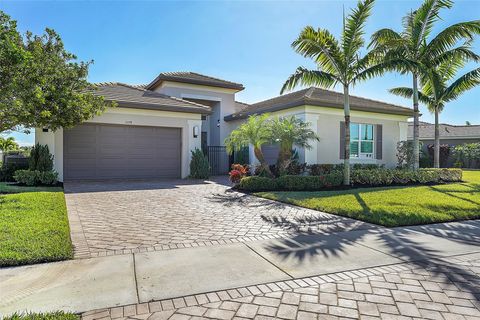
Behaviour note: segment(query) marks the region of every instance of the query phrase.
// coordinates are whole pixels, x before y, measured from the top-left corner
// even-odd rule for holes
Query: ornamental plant
[[[236,185],[239,183],[240,183],[241,179],[248,175],[248,168],[249,167],[238,164],[234,164],[232,165],[232,169],[229,173],[230,181]]]

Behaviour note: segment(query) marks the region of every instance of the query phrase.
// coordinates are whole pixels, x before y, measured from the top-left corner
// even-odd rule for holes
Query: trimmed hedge
[[[351,185],[360,185],[379,186],[395,184],[411,184],[418,183],[422,184],[435,183],[441,183],[461,181],[462,177],[462,170],[458,169],[421,169],[416,171],[399,169],[381,169],[371,170],[366,169],[362,170],[352,170],[351,175]]]
[[[253,176],[246,177],[240,180],[239,189],[247,191],[272,191],[276,190],[297,191],[314,191],[341,185],[343,180],[343,173],[339,171],[321,176],[301,176],[287,175],[274,179],[265,177]]]
[[[368,169],[362,169],[352,170],[351,175],[351,184],[354,186],[376,186],[412,184],[425,184],[436,183],[457,182],[462,180],[462,170],[458,169],[421,169],[417,171],[398,169],[370,168]],[[251,176],[242,178],[238,186],[240,190],[253,192],[260,191],[314,191],[341,186],[343,181],[343,171],[332,171],[332,173],[326,174],[319,176],[297,176],[287,175],[275,179],[257,176]]]
[[[29,186],[40,185],[52,185],[56,183],[58,178],[58,174],[54,171],[50,171],[28,170],[17,170],[14,175],[14,179],[19,183]]]

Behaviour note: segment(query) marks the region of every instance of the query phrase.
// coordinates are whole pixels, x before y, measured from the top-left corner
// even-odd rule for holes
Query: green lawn
[[[422,224],[480,218],[480,171],[464,171],[463,176],[465,182],[431,186],[412,186],[392,187],[362,188],[338,191],[304,192],[261,192],[254,195],[317,210],[353,218],[389,227]]]
[[[73,252],[70,236],[64,196],[62,188],[49,188],[15,187],[0,183],[0,198],[0,266],[9,266],[62,260],[72,258]]]
[[[0,182],[0,194],[11,193],[33,192],[46,191],[62,191],[62,187],[47,187],[49,186],[41,187],[20,186],[14,183],[10,183]]]

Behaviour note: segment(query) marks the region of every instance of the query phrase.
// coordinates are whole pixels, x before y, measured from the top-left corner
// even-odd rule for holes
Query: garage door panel
[[[66,180],[73,179],[160,178],[179,178],[181,173],[181,129],[177,128],[147,127],[94,124],[84,124],[69,130],[64,130],[64,175]]]

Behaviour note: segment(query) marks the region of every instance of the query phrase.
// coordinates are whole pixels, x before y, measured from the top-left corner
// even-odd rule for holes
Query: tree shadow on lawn
[[[449,262],[445,256],[479,252],[478,243],[480,235],[480,223],[474,223],[468,226],[456,224],[446,225],[434,225],[418,227],[386,229],[374,229],[337,233],[329,235],[307,235],[298,233],[288,238],[270,241],[264,248],[269,252],[278,256],[283,260],[294,260],[300,265],[310,259],[319,266],[320,275],[322,265],[328,265],[331,258],[353,255],[353,259],[362,253],[356,250],[370,250],[379,261],[370,261],[368,267],[382,265],[381,258],[387,256],[397,258],[404,262],[409,262],[418,267],[428,267],[431,276],[445,277],[451,280],[457,281],[462,290],[480,294],[480,279],[477,274]]]
[[[464,193],[473,194],[471,195],[476,194],[480,195],[480,185],[478,185],[478,187],[473,186],[465,185],[465,187],[469,187],[473,190],[469,191],[466,191],[450,189],[443,189],[436,187],[430,186],[430,189],[434,191],[439,192],[454,198],[474,204],[480,206],[480,202],[475,201],[464,197],[459,196],[458,193],[461,193],[466,194]]]

